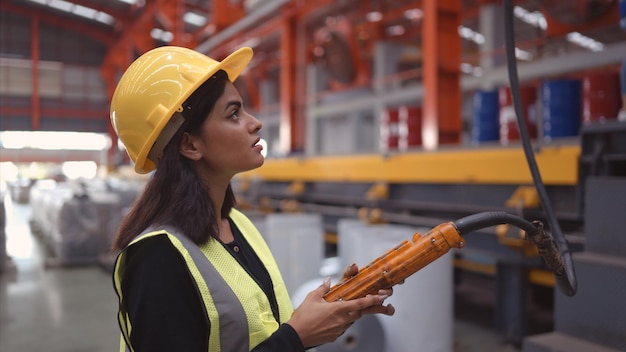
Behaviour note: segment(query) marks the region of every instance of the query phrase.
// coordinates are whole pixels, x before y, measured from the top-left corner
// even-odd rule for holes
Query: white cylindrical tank
[[[263,226],[263,235],[278,265],[289,293],[291,294],[302,284],[320,275],[319,271],[324,257],[324,236],[322,217],[318,214],[296,213],[275,213],[266,216]]]
[[[421,352],[453,352],[454,333],[453,288],[453,255],[449,252],[405,280],[404,284],[394,287],[394,294],[385,302],[393,304],[396,309],[395,315],[391,317],[381,316],[381,320],[387,341],[386,352],[414,352],[417,348]],[[345,266],[353,262],[362,267],[405,240],[410,240],[414,232],[426,233],[430,228],[416,228],[394,225],[368,225],[358,220],[350,219],[341,219],[338,224],[338,252]]]

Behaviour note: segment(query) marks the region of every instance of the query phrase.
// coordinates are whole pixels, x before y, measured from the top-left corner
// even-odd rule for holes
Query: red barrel
[[[520,140],[520,136],[515,112],[510,91],[510,87],[501,87],[499,90],[499,106],[500,142],[507,145],[510,141]],[[537,88],[533,86],[522,86],[520,89],[520,94],[524,118],[530,138],[537,138],[537,128],[536,124],[537,120]]]
[[[618,116],[621,105],[619,73],[602,72],[588,75],[583,78],[583,124],[587,124],[599,121],[614,119]]]
[[[389,108],[382,114],[381,121],[381,143],[383,151],[390,150],[394,150],[398,149],[399,141],[399,110],[394,108]]]
[[[422,145],[422,110],[421,106],[403,106],[399,108],[398,113],[399,137],[398,146],[400,150],[405,150],[408,148],[420,146]]]

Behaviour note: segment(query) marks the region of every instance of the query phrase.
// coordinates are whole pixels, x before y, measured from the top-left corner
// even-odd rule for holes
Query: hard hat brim
[[[243,72],[251,60],[253,56],[253,50],[249,47],[242,47],[232,53],[220,62],[216,67],[211,74],[207,75],[205,81],[212,76],[219,70],[224,70],[227,74],[231,83],[235,81],[238,76]]]

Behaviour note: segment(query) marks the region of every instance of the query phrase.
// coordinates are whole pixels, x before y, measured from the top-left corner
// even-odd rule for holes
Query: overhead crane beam
[[[298,20],[305,18],[309,14],[333,3],[333,0],[325,0],[311,1],[304,3],[292,4],[287,0],[277,0],[278,6],[271,3],[236,22],[226,29],[220,32],[208,40],[198,45],[195,50],[205,53],[210,53],[218,57],[227,55],[248,39],[253,38],[265,38],[276,33],[280,34],[284,28],[283,24],[287,20],[294,17]],[[211,25],[203,27],[205,31]],[[201,33],[201,30],[195,33]]]
[[[254,25],[258,24],[264,18],[273,14],[285,4],[290,2],[290,0],[273,0],[267,2],[257,10],[251,14],[236,22],[227,28],[221,31],[206,41],[198,45],[195,49],[200,52],[204,53],[213,52],[214,49],[219,46],[223,46],[224,42],[228,41],[239,33],[249,29]]]

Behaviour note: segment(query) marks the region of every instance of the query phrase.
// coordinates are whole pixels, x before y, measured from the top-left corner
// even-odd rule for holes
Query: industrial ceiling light
[[[76,4],[72,2],[63,0],[29,0],[29,1],[50,7],[61,11],[79,16],[109,25],[112,25],[114,22],[114,18],[108,14],[104,12],[95,10],[95,9],[85,6]]]
[[[482,68],[477,66],[473,66],[472,64],[463,62],[465,63],[461,63],[460,68],[461,72],[468,74],[478,77],[482,76],[484,72]]]
[[[578,32],[569,32],[566,37],[568,41],[579,46],[594,52],[604,51],[604,44],[592,38],[586,36]]]
[[[183,15],[183,21],[191,25],[197,26],[200,27],[206,24],[207,20],[205,16],[200,15],[194,12],[188,12]]]
[[[423,12],[422,10],[418,8],[413,8],[415,9],[410,9],[405,11],[404,13],[404,17],[409,20],[412,21],[418,21],[422,19],[423,17]]]
[[[87,7],[81,5],[75,4],[72,10],[72,13],[79,16],[91,19],[94,19],[98,11],[94,9]]]
[[[472,41],[477,44],[481,45],[485,43],[485,38],[483,34],[479,33],[468,27],[462,25],[458,27],[458,34],[459,34],[461,38]]]
[[[514,6],[514,15],[521,20],[526,23],[535,27],[540,28],[543,30],[547,30],[547,21],[542,13],[538,11],[531,12],[519,6]]]
[[[378,22],[382,20],[383,19],[383,15],[381,12],[377,11],[371,11],[366,14],[366,20],[370,22]]]
[[[530,61],[533,59],[534,55],[528,51],[524,50],[521,49],[516,47],[515,50],[515,55],[517,59],[526,61]]]
[[[460,66],[461,71],[465,73],[470,73],[472,71],[473,65],[472,65],[468,63],[463,62]]]
[[[150,33],[150,35],[153,39],[165,42],[166,43],[170,43],[173,39],[173,33],[168,31],[165,31],[159,28],[153,28]]]
[[[400,36],[406,33],[406,29],[401,25],[394,25],[386,28],[386,33],[391,36]]]
[[[105,24],[112,25],[114,22],[114,18],[110,15],[104,12],[100,11],[98,11],[94,18],[95,20]]]
[[[72,8],[73,8],[74,4],[70,2],[62,0],[51,0],[47,5],[51,7],[65,12],[71,12]]]

